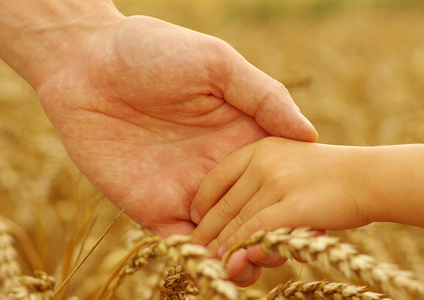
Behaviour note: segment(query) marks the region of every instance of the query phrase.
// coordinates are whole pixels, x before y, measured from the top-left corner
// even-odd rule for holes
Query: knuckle
[[[234,219],[235,226],[238,228],[241,228],[243,226],[244,222],[244,219],[243,218],[239,213]]]
[[[209,69],[209,73],[212,74],[216,72],[214,70],[218,69],[222,72],[228,72],[228,74],[223,74],[227,76],[229,74],[230,70],[229,66],[231,66],[232,58],[237,51],[229,44],[223,40],[218,38],[213,37],[209,37],[205,42],[202,49],[203,53],[207,53],[206,57],[209,62],[207,66]],[[212,70],[212,66],[214,67]]]
[[[207,232],[205,232],[203,227],[201,226],[199,226],[195,228],[192,234],[193,238],[193,242],[197,244],[204,245],[205,245],[209,242],[209,238],[208,237]]]
[[[237,215],[234,219],[234,225],[237,227],[234,229],[238,229],[240,228],[249,220],[250,216],[246,213],[245,209],[242,209]]]
[[[276,161],[272,159],[265,156],[259,160],[255,160],[253,167],[255,177],[261,180],[261,182],[267,182],[269,178],[275,174],[275,169]]]
[[[215,209],[216,214],[219,218],[224,219],[231,213],[231,200],[228,195],[224,195],[218,203],[216,204]]]
[[[267,158],[265,158],[261,160],[256,162],[255,166],[255,170],[259,176],[266,176],[267,178],[267,174],[270,170],[270,164]]]
[[[237,240],[235,236],[233,235],[229,237],[226,240],[219,244],[221,244],[221,245],[226,247],[227,251],[228,250],[232,247],[237,243]]]
[[[268,177],[267,180],[266,184],[271,188],[277,188],[280,190],[285,190],[281,188],[285,187],[284,186],[285,181],[287,177],[288,176],[284,176],[284,174],[279,173],[277,174],[273,174],[273,175]]]
[[[219,180],[226,181],[229,177],[229,173],[227,164],[224,162],[222,162],[216,166],[212,171],[211,174],[213,174],[214,177]]]
[[[218,252],[220,245],[216,239],[214,240],[213,240],[207,245],[207,249],[212,253],[214,254]]]
[[[284,84],[277,80],[273,78],[272,83],[272,88],[271,92],[268,93],[263,95],[264,102],[269,100],[276,95],[282,95],[287,96],[282,98],[282,99],[286,100],[291,99],[290,93],[286,86]]]
[[[259,230],[263,227],[263,220],[262,220],[257,216],[259,215],[255,215],[247,221],[241,229],[240,232],[242,238],[246,239],[250,238],[250,236]]]
[[[289,91],[286,86],[282,83],[274,79],[274,81],[276,85],[276,86],[280,91],[278,92],[288,95],[290,94]]]
[[[239,242],[248,240],[251,236],[253,234],[262,228],[262,224],[263,222],[255,215],[250,219],[246,222],[242,222],[241,218],[240,221],[234,221],[236,222],[240,222],[241,226],[235,230],[235,233],[228,237],[224,240],[218,238],[218,242],[222,245],[226,246],[227,249],[229,249],[233,246]]]

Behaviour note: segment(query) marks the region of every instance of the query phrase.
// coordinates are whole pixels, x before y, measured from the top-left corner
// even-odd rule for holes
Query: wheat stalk
[[[266,299],[268,300],[272,300],[276,299],[281,300],[321,299],[360,300],[391,300],[388,298],[383,298],[382,294],[375,293],[367,291],[366,287],[356,286],[343,283],[339,283],[324,281],[304,282],[300,281],[294,282],[291,280],[283,284],[281,284],[274,288],[268,295]]]
[[[246,289],[243,289],[240,291],[242,295],[241,294],[241,299],[246,300],[265,300],[267,296],[268,292],[267,294],[265,291],[259,289],[255,289],[251,287],[250,287]]]
[[[307,228],[298,228],[293,230],[289,228],[281,228],[271,232],[262,230],[254,234],[249,240],[240,243],[231,248],[229,252],[224,259],[226,263],[230,255],[239,249],[254,245],[260,245],[263,251],[271,255],[277,252],[282,256],[288,258],[297,257],[309,262],[316,261],[325,266],[331,266],[340,271],[349,278],[359,278],[372,285],[377,284],[386,292],[392,294],[398,289],[418,293],[424,296],[424,284],[415,277],[413,273],[401,270],[395,265],[384,263],[378,263],[370,256],[358,253],[356,249],[349,244],[341,243],[338,238],[329,236],[323,236],[315,237],[316,232],[312,231]]]

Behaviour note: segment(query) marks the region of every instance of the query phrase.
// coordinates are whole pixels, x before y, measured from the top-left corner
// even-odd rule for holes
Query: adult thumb
[[[302,114],[294,102],[289,92],[282,83],[277,81],[255,67],[234,49],[229,47],[228,52],[226,67],[219,70],[225,70],[218,79],[221,83],[222,90],[225,100],[232,105],[247,114],[255,118],[258,124],[271,135],[283,137],[303,141],[316,142],[318,138],[318,134],[314,127]]]

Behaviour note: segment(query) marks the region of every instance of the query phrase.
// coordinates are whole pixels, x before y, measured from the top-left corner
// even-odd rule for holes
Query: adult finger
[[[193,222],[189,221],[181,220],[177,220],[177,221],[167,224],[157,224],[149,226],[145,226],[152,234],[157,235],[162,237],[166,237],[172,235],[178,234],[187,235],[191,233],[195,228],[196,225]]]
[[[248,260],[259,267],[272,268],[278,267],[284,264],[287,260],[287,258],[280,257],[282,256],[277,253],[272,254],[274,255],[269,255],[264,252],[263,251],[259,245],[255,245],[247,248],[247,256]]]
[[[247,60],[230,46],[228,44],[224,49],[226,55],[221,55],[221,61],[215,65],[221,66],[210,69],[210,77],[214,85],[218,87],[223,93],[225,100],[247,114],[254,117],[259,125],[271,135],[284,137],[303,141],[316,142],[318,135],[312,124],[303,116],[293,100],[290,94],[283,84],[275,80],[249,63]],[[223,63],[222,58],[227,58]]]
[[[240,249],[234,253],[229,260],[226,267],[228,273],[229,279],[238,285],[244,287],[248,286],[252,284],[258,280],[262,272],[262,268],[257,266],[249,261],[247,254],[247,249]]]

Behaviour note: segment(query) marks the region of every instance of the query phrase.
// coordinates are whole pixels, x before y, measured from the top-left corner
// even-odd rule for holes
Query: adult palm
[[[127,205],[126,213],[137,222],[157,234],[189,233],[194,227],[189,215],[190,204],[204,176],[222,159],[237,149],[270,134],[311,141],[316,140],[316,132],[301,115],[283,86],[251,65],[236,51],[221,40],[152,18],[140,17],[126,17],[95,30],[65,63],[62,68],[38,89],[40,100],[47,114],[56,128],[71,158],[92,183],[119,207]]]

